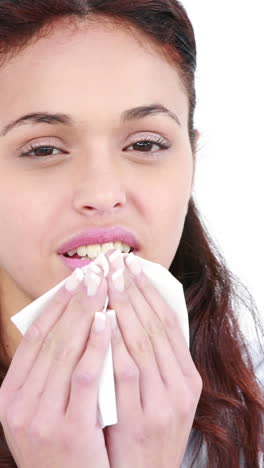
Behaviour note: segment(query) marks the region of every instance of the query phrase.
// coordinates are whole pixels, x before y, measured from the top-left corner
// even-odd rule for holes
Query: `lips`
[[[101,244],[109,242],[121,241],[127,244],[131,247],[136,251],[140,248],[139,244],[135,236],[131,232],[124,228],[120,227],[112,227],[108,228],[91,228],[84,231],[78,233],[67,241],[58,249],[57,253],[62,255],[72,250],[85,245]]]

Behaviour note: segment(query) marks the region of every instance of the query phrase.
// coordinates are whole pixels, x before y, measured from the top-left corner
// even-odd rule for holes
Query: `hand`
[[[106,301],[107,283],[101,272],[101,283],[96,295],[88,297],[83,281],[75,292],[68,292],[64,287],[57,292],[56,296],[44,312],[35,321],[23,338],[15,354],[0,390],[0,416],[6,440],[17,465],[21,468],[45,468],[49,467],[78,468],[96,467],[101,468],[110,468],[102,429],[97,423],[97,402],[98,384],[105,355],[109,345],[111,332],[108,318],[104,332],[96,332],[92,325],[94,313],[103,309]]]
[[[115,262],[108,276],[109,303],[108,307],[115,310],[119,326],[113,331],[112,344],[117,400],[118,424],[107,427],[104,431],[111,468],[173,468],[181,466],[202,388],[202,380],[194,364],[174,311],[167,304],[142,271],[136,276],[131,273],[120,256]],[[123,262],[125,290],[121,293],[115,289],[111,275]],[[112,252],[105,255],[109,257]]]

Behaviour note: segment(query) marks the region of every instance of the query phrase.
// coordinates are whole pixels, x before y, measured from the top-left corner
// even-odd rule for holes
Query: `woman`
[[[2,426],[0,466],[11,467],[152,467],[260,467],[263,448],[263,389],[256,373],[264,362],[241,333],[236,316],[239,294],[233,276],[204,228],[192,196],[199,132],[193,128],[196,97],[194,86],[196,47],[193,29],[182,5],[175,0],[104,0],[16,1],[6,0],[0,4],[1,78],[0,203],[1,224],[0,273],[1,297],[1,368],[0,417]],[[138,269],[136,255],[165,266],[183,284],[190,322],[190,352],[173,315],[155,289]],[[103,359],[111,338],[112,342],[117,398],[118,424],[102,429],[96,415],[97,390]],[[23,338],[9,318],[70,274],[73,269],[73,277]],[[106,279],[99,270],[83,279],[75,268],[79,263],[73,258],[85,255],[96,256],[100,250],[82,247],[120,241],[127,243],[104,246],[112,272]],[[103,308],[107,291],[117,318],[94,313]],[[122,258],[115,253],[119,247],[123,250],[134,249],[134,255],[129,254],[122,269]],[[258,326],[252,297],[249,307]],[[262,353],[263,330],[260,325],[259,347]]]

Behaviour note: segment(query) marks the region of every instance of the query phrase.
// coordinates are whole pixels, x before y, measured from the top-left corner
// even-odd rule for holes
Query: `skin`
[[[141,246],[138,255],[169,268],[179,245],[194,181],[195,161],[188,134],[188,100],[175,67],[164,58],[142,34],[137,33],[137,39],[127,29],[106,27],[97,21],[96,25],[80,27],[74,34],[70,33],[66,22],[60,22],[51,36],[32,44],[0,69],[0,131],[11,121],[25,114],[42,111],[69,114],[77,121],[74,126],[42,124],[21,126],[0,138],[0,213],[1,221],[0,240],[0,300],[3,342],[10,362],[22,338],[20,334],[9,318],[71,273],[57,255],[58,248],[74,234],[92,226],[105,227],[121,225],[134,233]],[[159,102],[177,114],[181,125],[164,115],[151,115],[140,120],[120,123],[121,112],[134,107]],[[53,158],[35,157],[20,158],[21,153],[30,149],[30,143],[54,146]],[[170,149],[163,150],[154,144],[147,153],[134,144],[144,137],[167,138]]]

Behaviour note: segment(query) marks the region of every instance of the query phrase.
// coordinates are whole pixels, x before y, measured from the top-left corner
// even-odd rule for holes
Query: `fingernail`
[[[94,321],[94,327],[97,333],[98,332],[102,332],[106,327],[106,315],[101,312],[95,312]]]
[[[112,275],[112,280],[115,288],[117,291],[122,292],[124,291],[124,280],[123,269],[121,269],[117,271]]]
[[[73,292],[76,290],[82,281],[84,277],[84,273],[83,272],[80,268],[76,268],[69,278],[67,280],[65,283],[65,287],[67,291]]]
[[[122,255],[122,253],[118,249],[109,257],[109,261],[116,271],[117,270],[122,269],[124,270],[124,263]]]
[[[125,262],[132,274],[137,275],[141,273],[142,269],[142,268],[139,261],[133,253],[131,252],[127,257],[125,260]]]
[[[114,250],[116,251],[110,255],[109,260],[112,264],[115,260],[115,259],[120,257],[121,255],[121,253],[119,249],[116,249],[118,250]]]
[[[100,267],[95,264],[96,263],[91,263],[88,268],[94,272],[94,273],[99,274],[101,273],[101,271]]]
[[[87,295],[90,296],[94,296],[97,292],[99,288],[101,281],[101,277],[92,272],[90,272],[90,274],[85,276],[85,283],[87,287]]]
[[[104,275],[104,277],[108,277],[107,276],[109,272],[109,264],[107,259],[104,254],[105,253],[101,253],[96,259],[94,262],[96,265],[100,265],[102,267]]]
[[[115,310],[109,309],[105,313],[109,316],[111,325],[111,329],[113,330],[117,328],[117,323],[116,314]]]
[[[89,283],[89,279],[92,273],[94,273],[99,276],[101,275],[101,268],[94,264],[89,264],[89,265],[85,272],[84,276],[84,280],[83,280],[86,287],[87,287]]]

